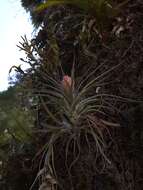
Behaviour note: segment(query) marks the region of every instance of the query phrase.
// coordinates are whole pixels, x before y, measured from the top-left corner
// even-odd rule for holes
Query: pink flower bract
[[[70,77],[67,75],[66,74],[63,78],[62,83],[63,88],[66,90],[67,90],[72,87],[72,81],[71,77]]]

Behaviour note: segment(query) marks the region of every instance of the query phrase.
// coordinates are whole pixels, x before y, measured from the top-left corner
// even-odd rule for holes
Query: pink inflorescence
[[[66,90],[67,90],[72,87],[72,81],[71,77],[70,77],[67,75],[66,74],[63,78],[62,83],[63,88]]]

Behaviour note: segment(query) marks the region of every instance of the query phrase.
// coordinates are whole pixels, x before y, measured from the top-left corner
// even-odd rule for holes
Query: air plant
[[[106,154],[105,131],[110,135],[110,127],[116,127],[120,124],[111,122],[109,115],[108,116],[109,111],[117,110],[117,108],[112,104],[113,100],[120,101],[127,101],[128,99],[117,96],[104,93],[104,86],[107,84],[106,81],[110,73],[118,68],[122,63],[115,66],[105,71],[100,74],[98,72],[102,67],[105,63],[98,65],[93,64],[84,74],[79,81],[79,76],[76,75],[74,68],[74,63],[72,69],[71,76],[65,75],[63,72],[63,76],[58,70],[62,66],[57,64],[58,66],[52,70],[47,67],[48,65],[42,63],[41,67],[36,67],[31,66],[34,72],[34,76],[36,79],[36,83],[30,93],[34,97],[36,97],[38,106],[44,110],[44,120],[39,123],[43,128],[43,132],[47,134],[47,142],[41,151],[43,155],[41,159],[42,164],[44,159],[44,166],[42,165],[45,172],[50,174],[57,182],[59,186],[58,181],[56,173],[55,160],[55,147],[59,142],[64,141],[64,146],[61,142],[61,144],[64,148],[65,154],[65,163],[67,166],[69,175],[70,177],[71,170],[75,163],[79,160],[81,153],[82,149],[81,138],[85,140],[85,146],[89,147],[89,152],[94,143],[96,154],[96,158],[100,157],[106,165],[111,163]],[[24,43],[25,47],[21,50],[27,51],[28,59],[33,60],[34,64],[36,64],[37,57],[32,57],[34,51],[29,51],[30,44]],[[74,158],[72,162],[68,162],[71,151],[73,151]],[[44,176],[42,173],[42,182],[44,182]],[[46,53],[45,55],[46,59],[48,56]],[[109,120],[105,120],[105,114],[107,119]],[[40,59],[40,53],[38,59]],[[100,86],[101,92],[99,89]]]
[[[57,78],[53,76],[49,73],[44,72],[40,73],[46,78],[46,82],[41,89],[33,89],[33,93],[38,96],[43,107],[47,115],[48,121],[41,123],[44,128],[50,135],[49,139],[43,150],[44,166],[49,173],[57,180],[55,164],[54,161],[55,150],[54,148],[58,142],[62,139],[67,139],[65,147],[65,152],[66,156],[65,163],[69,166],[67,166],[69,174],[73,166],[79,159],[82,147],[81,142],[81,138],[84,138],[90,150],[91,144],[95,144],[97,156],[101,156],[105,164],[110,164],[111,162],[106,154],[106,145],[104,137],[104,133],[105,129],[109,134],[109,127],[116,127],[121,125],[104,120],[103,116],[113,109],[112,104],[112,100],[127,101],[127,99],[115,95],[111,95],[103,93],[95,92],[95,88],[101,87],[105,85],[105,80],[110,72],[111,72],[119,67],[119,64],[101,74],[95,77],[96,70],[97,71],[101,65],[94,70],[88,69],[86,75],[82,77],[81,81],[78,81],[76,77],[73,72],[72,76],[63,75],[62,79]],[[69,149],[72,145],[74,147],[73,154],[75,154],[74,160],[68,165],[68,161]]]

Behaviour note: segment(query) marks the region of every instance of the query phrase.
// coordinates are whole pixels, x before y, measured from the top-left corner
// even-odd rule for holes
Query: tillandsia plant
[[[102,66],[102,64],[95,69],[92,68],[87,71],[80,81],[78,79],[76,75],[75,77],[73,71],[71,76],[65,75],[61,78],[60,77],[56,77],[51,73],[41,72],[41,77],[43,74],[46,79],[42,86],[37,89],[33,89],[33,95],[38,96],[40,100],[40,104],[44,109],[47,115],[48,121],[43,121],[41,124],[44,130],[50,135],[48,140],[43,149],[44,166],[43,167],[44,174],[41,175],[44,176],[46,172],[53,176],[56,181],[56,185],[60,185],[58,181],[57,169],[55,165],[55,157],[57,153],[57,149],[55,150],[57,143],[61,143],[61,146],[65,147],[65,163],[68,169],[69,176],[71,176],[71,171],[74,165],[78,161],[83,147],[82,146],[81,139],[84,139],[86,142],[86,146],[90,148],[94,143],[96,151],[96,157],[101,157],[105,165],[106,164],[110,164],[111,162],[106,154],[106,145],[104,137],[105,130],[110,135],[109,128],[115,126],[113,127],[121,126],[117,123],[114,123],[109,120],[106,121],[103,116],[105,116],[110,110],[114,109],[112,104],[112,100],[127,101],[127,99],[113,95],[103,93],[99,93],[97,89],[96,93],[94,90],[105,85],[105,80],[110,72],[111,72],[119,66],[118,64],[114,67],[97,76],[95,76],[96,71]],[[74,156],[73,160],[69,163],[69,158],[71,155],[71,150]],[[44,179],[46,178],[42,177],[42,183],[45,183]]]
[[[39,117],[40,128],[39,132],[44,133],[47,138],[46,142],[40,152],[44,154],[41,159],[42,166],[41,164],[39,175],[38,173],[38,178],[42,176],[42,182],[39,184],[44,184],[46,180],[46,176],[49,175],[53,177],[54,181],[54,185],[61,185],[58,177],[55,158],[59,151],[55,148],[59,143],[64,150],[63,156],[70,178],[72,169],[80,158],[83,148],[82,141],[84,138],[84,146],[88,147],[90,153],[93,144],[96,156],[95,160],[100,157],[104,164],[110,164],[111,162],[106,153],[107,149],[105,141],[105,132],[110,135],[110,127],[119,127],[119,123],[114,123],[110,118],[108,113],[118,109],[111,103],[117,101],[127,101],[128,99],[113,95],[107,94],[103,91],[106,84],[106,80],[111,72],[118,68],[122,64],[119,64],[99,74],[99,72],[105,64],[104,62],[98,66],[94,61],[88,70],[86,64],[86,71],[81,77],[75,69],[75,62],[70,75],[66,75],[62,70],[62,67],[56,56],[56,49],[53,49],[55,54],[55,59],[51,59],[47,56],[51,55],[50,51],[45,51],[43,47],[39,50],[33,42],[29,42],[25,37],[19,47],[26,52],[27,58],[27,63],[31,64],[31,70],[28,76],[32,77],[32,85],[29,87],[30,95],[31,96],[37,99],[37,106],[43,111]],[[72,158],[71,155],[75,155]],[[55,63],[54,66],[51,64]],[[32,190],[34,183],[31,188]],[[98,89],[101,88],[101,91]]]

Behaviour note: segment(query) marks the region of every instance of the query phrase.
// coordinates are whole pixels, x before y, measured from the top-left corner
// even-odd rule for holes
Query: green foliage
[[[125,0],[122,2],[118,4],[119,3],[114,2],[111,0],[49,0],[45,2],[40,4],[40,5],[35,8],[36,13],[37,12],[40,12],[52,6],[63,4],[68,4],[73,5],[79,8],[84,11],[87,15],[94,16],[96,20],[97,24],[99,28],[99,30],[102,30],[106,25],[108,21],[109,23],[111,19],[118,15],[122,8],[129,0]]]
[[[5,137],[5,142],[7,136],[9,140],[10,136],[12,140],[13,137],[19,141],[23,142],[27,141],[30,136],[31,132],[30,131],[32,127],[32,116],[31,119],[27,110],[27,112],[22,110],[23,109],[18,108],[14,108],[11,110],[1,110],[1,114],[0,123],[1,133],[3,129],[3,137]]]
[[[109,0],[52,0],[42,1],[31,0],[33,1],[25,0],[21,0],[22,5],[26,10],[30,12],[31,18],[33,23],[36,28],[41,24],[46,16],[46,10],[51,7],[61,5],[71,5],[78,8],[83,11],[85,17],[86,16],[91,16],[95,18],[96,18],[96,22],[98,26],[98,30],[103,30],[104,27],[105,29],[108,22],[108,24],[110,23],[112,18],[116,17],[122,10],[123,6],[124,6],[131,0],[122,0],[120,3],[116,0],[117,1]]]
[[[16,88],[10,87],[9,88],[9,89],[5,91],[1,92],[0,93],[0,107],[5,108],[8,106],[12,107],[16,105],[17,101],[15,94],[16,92]]]
[[[32,146],[33,139],[34,139],[32,131],[33,131],[34,121],[33,115],[31,111],[26,108],[26,106],[22,105],[23,101],[22,100],[22,94],[21,87],[17,85],[10,87],[5,91],[0,93],[0,174],[1,178],[0,183],[0,189],[6,187],[7,190],[9,187],[14,190],[17,189],[16,187],[18,177],[20,180],[20,175],[22,174],[24,175],[22,163],[23,162],[24,163],[26,159],[29,161],[29,156],[33,155],[34,150]],[[18,156],[21,157],[19,161]],[[24,184],[22,188],[26,187],[25,186]],[[26,147],[28,144],[28,148]],[[11,180],[11,176],[13,176],[12,178]],[[24,154],[25,158],[23,156]]]
[[[125,0],[120,3],[114,2],[111,0],[71,0],[47,0],[39,5],[36,9],[40,11],[41,10],[49,8],[49,7],[61,4],[71,4],[76,6],[82,9],[88,13],[91,14],[96,14],[94,15],[103,14],[112,14],[113,9],[114,10],[116,10],[126,4],[129,0]],[[111,12],[109,12],[110,10]],[[91,11],[93,12],[90,12]]]
[[[105,15],[108,14],[112,14],[111,11],[113,9],[112,5],[111,0],[81,0],[72,0],[74,1],[68,0],[51,0],[49,1],[49,0],[44,3],[40,3],[42,4],[40,5],[35,9],[38,11],[43,11],[41,10],[46,9],[52,6],[58,5],[61,4],[69,4],[74,5],[78,7],[84,11],[88,14],[94,15],[98,17],[97,18],[103,14]]]
[[[2,149],[6,146],[7,147],[11,146],[11,142],[13,142],[13,140],[17,142],[21,142],[22,143],[26,142],[32,138],[32,130],[34,119],[33,121],[32,113],[30,113],[30,111],[25,108],[23,109],[20,105],[18,99],[18,93],[17,86],[13,87],[10,87],[7,91],[1,92],[0,97],[0,149]]]

